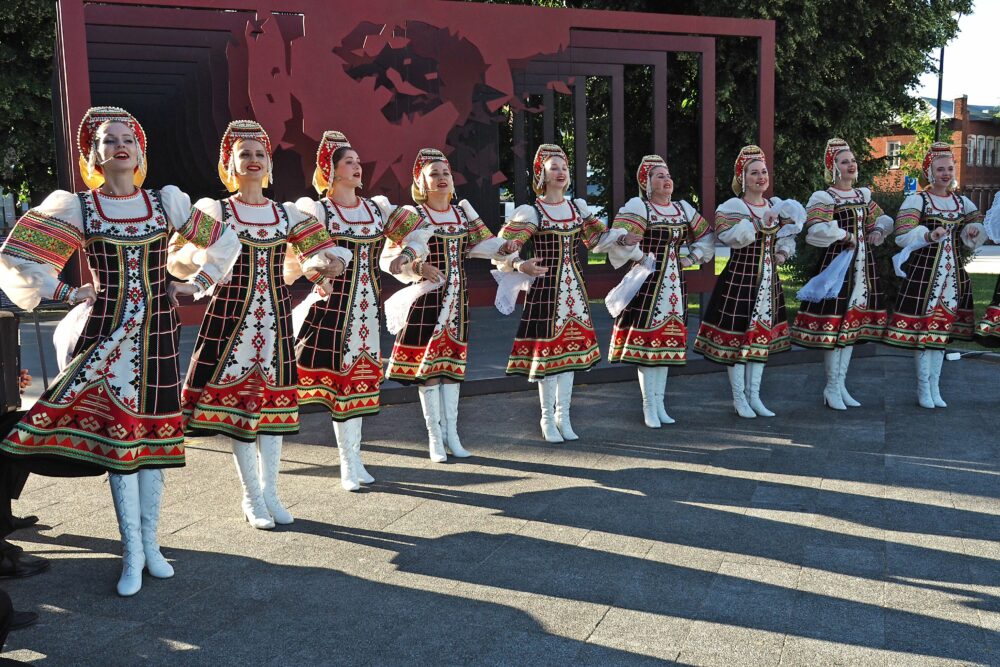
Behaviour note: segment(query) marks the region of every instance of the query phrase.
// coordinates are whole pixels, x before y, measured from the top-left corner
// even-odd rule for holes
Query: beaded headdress
[[[747,145],[742,148],[734,164],[734,177],[732,183],[732,190],[738,196],[742,195],[744,191],[744,172],[747,164],[758,160],[766,163],[765,155],[761,148],[755,145]]]
[[[666,162],[658,155],[648,155],[643,157],[637,170],[636,177],[640,192],[640,196],[644,197],[648,197],[648,183],[649,175],[654,168],[659,167],[667,167]]]
[[[333,166],[332,162],[333,154],[340,148],[351,148],[351,144],[343,133],[333,130],[329,130],[324,132],[317,151],[316,166],[313,178],[313,184],[318,193],[323,194],[328,190],[331,181]]]
[[[849,145],[845,140],[838,138],[833,138],[828,140],[824,154],[824,177],[827,183],[832,184],[836,182],[835,161],[838,154],[842,152],[851,150]]]
[[[535,193],[540,196],[544,194],[545,189],[544,180],[544,162],[550,158],[558,156],[568,163],[568,158],[564,150],[557,145],[551,144],[541,144],[536,151],[533,162],[533,178],[532,187]]]
[[[426,193],[424,189],[421,174],[424,167],[435,162],[442,162],[450,168],[450,164],[445,156],[440,150],[432,148],[423,148],[418,153],[415,159],[412,172],[413,182],[411,185],[411,195],[416,202],[426,201]]]
[[[138,187],[142,185],[147,173],[146,151],[147,143],[145,132],[135,117],[121,107],[101,106],[88,109],[80,123],[77,139],[80,155],[79,162],[82,178],[89,188],[95,189],[101,186],[105,181],[100,165],[95,165],[97,133],[98,127],[107,122],[120,122],[128,126],[133,133],[139,148],[138,160],[134,173],[133,182]]]
[[[268,172],[263,183],[264,188],[273,183],[272,147],[268,136],[260,124],[255,121],[247,120],[236,120],[229,124],[223,135],[220,146],[220,156],[218,166],[218,173],[223,183],[230,192],[235,192],[239,187],[234,169],[233,151],[237,140],[254,140],[260,142],[264,147],[268,157]]]

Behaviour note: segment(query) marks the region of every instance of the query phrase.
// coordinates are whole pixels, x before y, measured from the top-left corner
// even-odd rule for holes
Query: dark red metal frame
[[[406,202],[413,154],[424,145],[459,150],[448,142],[462,126],[486,127],[503,104],[514,108],[514,174],[491,173],[498,163],[496,154],[464,156],[475,168],[458,174],[470,177],[485,202],[508,177],[521,198],[527,193],[526,168],[532,148],[524,144],[523,94],[542,94],[545,141],[554,139],[553,81],[573,91],[577,183],[586,181],[586,76],[610,76],[612,96],[612,204],[615,210],[627,199],[633,166],[624,165],[623,67],[632,63],[653,67],[654,108],[666,109],[668,52],[694,52],[700,58],[701,208],[709,215],[715,208],[715,40],[720,37],[748,37],[758,39],[757,123],[759,145],[771,154],[774,136],[775,23],[771,21],[588,10],[571,10],[430,0],[367,0],[363,3],[320,0],[115,0],[58,0],[56,123],[62,187],[83,188],[75,156],[75,126],[91,103],[115,103],[134,110],[145,123],[169,125],[151,142],[150,179],[173,183],[178,175],[217,193],[214,161],[220,131],[232,117],[254,117],[268,128],[276,149],[276,199],[306,194],[317,142],[324,129],[342,129],[359,148],[366,163],[367,191],[387,193],[393,201]],[[652,146],[660,155],[669,155],[666,115],[654,116]],[[602,278],[591,292],[598,297],[613,283],[609,270],[590,267],[587,278]],[[422,79],[404,79],[415,54],[433,65]],[[692,291],[709,290],[715,277],[707,266],[691,280]],[[368,68],[380,55],[392,62],[378,64],[389,78],[374,85]],[[479,211],[495,229],[498,212],[487,207]],[[484,273],[483,296],[492,291]],[[391,106],[396,121],[384,116]]]

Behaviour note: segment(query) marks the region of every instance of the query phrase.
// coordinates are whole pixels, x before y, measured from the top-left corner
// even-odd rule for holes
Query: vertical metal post
[[[940,50],[938,84],[936,111],[935,131],[934,140],[935,142],[939,141],[941,125],[941,112],[943,88],[943,67],[945,46],[943,44]]]

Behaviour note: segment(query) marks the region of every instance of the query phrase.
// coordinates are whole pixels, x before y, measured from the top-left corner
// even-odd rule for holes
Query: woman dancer
[[[710,261],[714,255],[714,238],[709,223],[687,201],[673,201],[674,184],[667,164],[659,155],[643,157],[636,175],[640,196],[630,199],[618,213],[606,240],[598,250],[605,249],[613,266],[618,268],[634,257],[635,244],[625,245],[636,237],[641,239],[639,246],[640,256],[652,255],[655,269],[639,287],[634,297],[615,319],[609,355],[609,361],[635,364],[637,368],[645,424],[652,429],[675,422],[665,411],[664,399],[669,366],[686,364],[687,330],[687,291],[683,269]],[[689,250],[687,257],[680,254],[685,243]]]
[[[699,329],[694,348],[709,360],[727,365],[735,410],[740,417],[775,416],[760,400],[760,386],[764,368],[769,356],[790,350],[790,342],[784,296],[777,268],[795,254],[794,235],[800,231],[805,220],[805,211],[799,202],[772,197],[769,201],[764,195],[771,182],[763,151],[759,147],[751,145],[742,148],[735,162],[732,189],[737,196],[719,206],[716,213],[715,230],[717,238],[732,249],[730,260],[719,277]]]
[[[812,194],[807,206],[806,243],[826,250],[814,273],[818,274],[843,252],[851,253],[850,267],[837,296],[814,302],[804,300],[791,328],[792,341],[802,346],[823,349],[826,378],[823,400],[828,407],[838,410],[861,406],[846,390],[846,376],[854,345],[857,341],[882,341],[888,318],[880,286],[873,246],[879,246],[892,231],[893,222],[872,199],[870,189],[853,187],[858,175],[857,161],[847,142],[834,138],[827,142],[824,158],[824,175],[829,188]]]
[[[578,241],[589,249],[598,244],[607,231],[605,224],[591,213],[583,199],[567,200],[565,194],[570,184],[568,161],[565,153],[559,146],[544,143],[538,147],[533,162],[533,189],[538,196],[535,203],[519,206],[498,235],[505,241],[514,241],[518,250],[528,241],[533,239],[534,258],[524,261],[514,258],[494,261],[503,272],[518,271],[533,279],[526,296],[521,320],[505,372],[511,375],[523,375],[538,383],[541,406],[541,429],[546,442],[557,442],[578,439],[570,424],[570,408],[575,371],[586,371],[599,361],[600,356],[577,251]]]
[[[146,137],[135,117],[116,107],[95,107],[86,112],[78,132],[81,170],[90,190],[74,194],[57,190],[19,220],[0,252],[0,278],[9,297],[21,307],[31,311],[43,298],[94,304],[72,360],[0,446],[12,455],[60,457],[107,471],[123,544],[123,570],[117,585],[118,595],[129,596],[140,591],[144,566],[154,578],[171,578],[173,569],[160,553],[156,535],[163,490],[163,468],[185,465],[178,356],[178,318],[172,307],[178,294],[201,296],[230,270],[240,247],[235,234],[214,218],[191,209],[189,197],[173,186],[151,191],[140,187],[146,174]],[[200,249],[200,267],[188,283],[167,283],[167,240],[172,229]],[[72,254],[84,251],[96,284],[72,288],[56,277]]]
[[[1000,278],[999,276],[991,303],[977,325],[977,332],[982,343],[991,347],[1000,345]],[[991,207],[986,214],[984,221],[984,227],[990,239],[995,243],[1000,244],[1000,191],[995,196]]]
[[[300,270],[332,277],[339,275],[350,260],[349,252],[336,248],[322,224],[289,203],[279,204],[265,197],[262,190],[272,182],[271,142],[262,127],[254,121],[233,121],[226,129],[220,146],[219,175],[228,190],[236,193],[224,200],[202,199],[194,207],[214,219],[223,221],[240,236],[241,251],[229,281],[216,286],[201,326],[182,396],[187,435],[228,435],[232,440],[233,455],[243,490],[242,508],[245,518],[256,529],[271,529],[277,524],[290,524],[294,519],[278,498],[277,485],[283,435],[299,432],[297,385],[289,292],[282,279],[285,262],[301,262]],[[184,263],[191,246],[180,239],[171,246],[175,264]],[[173,272],[187,274],[188,265]]]
[[[412,260],[426,257],[430,230],[417,230],[421,219],[413,212],[391,206],[385,197],[363,198],[355,193],[362,185],[362,162],[342,132],[326,131],[319,145],[313,183],[321,197],[318,201],[305,197],[295,203],[301,211],[320,220],[338,245],[352,252],[353,260],[344,273],[320,287],[326,298],[311,305],[296,342],[300,404],[320,404],[331,411],[335,435],[339,449],[342,488],[356,492],[362,483],[372,483],[374,479],[364,468],[360,456],[362,417],[379,412],[379,387],[383,375],[379,335],[380,276],[377,259],[386,238],[403,246],[402,255],[392,269],[401,271],[404,256]],[[440,280],[441,272],[427,262],[415,267],[423,278]]]
[[[969,199],[955,194],[955,162],[949,143],[934,142],[923,160],[921,176],[928,188],[905,199],[895,220],[895,241],[904,250],[894,258],[898,273],[901,265],[905,266],[904,278],[884,342],[914,351],[917,379],[917,398],[923,408],[948,407],[941,395],[939,384],[946,347],[959,325],[959,335],[966,336],[973,320],[971,282],[960,264],[957,246],[959,240],[971,249],[978,248],[985,240],[981,214]]]
[[[513,241],[503,242],[492,234],[468,201],[463,200],[456,206],[451,203],[455,190],[451,168],[443,153],[435,149],[426,148],[419,151],[414,164],[411,192],[416,208],[406,207],[420,216],[421,221],[433,231],[426,260],[411,260],[399,243],[387,242],[380,264],[386,271],[398,257],[404,257],[405,267],[396,274],[400,281],[422,285],[406,289],[420,291],[407,309],[405,323],[397,335],[386,376],[403,384],[417,383],[429,440],[429,452],[432,462],[442,462],[447,459],[446,447],[456,457],[472,456],[461,444],[457,429],[457,416],[461,383],[464,379],[468,346],[468,298],[464,264],[466,258],[494,259],[501,253],[511,254],[517,250]],[[443,271],[443,283],[422,279],[423,262]]]

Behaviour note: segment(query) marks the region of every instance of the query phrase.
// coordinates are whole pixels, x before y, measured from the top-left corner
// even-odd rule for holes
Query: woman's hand
[[[970,239],[976,239],[979,235],[979,231],[978,227],[970,226],[967,231],[967,237]]]
[[[762,218],[763,226],[766,228],[772,228],[778,224],[778,220],[779,216],[777,211],[774,209],[769,209],[763,214]]]
[[[168,297],[172,305],[176,307],[180,305],[177,297],[180,295],[193,296],[201,289],[196,285],[182,282],[170,282],[167,288]]]
[[[617,242],[619,245],[626,246],[633,246],[637,244],[642,240],[642,236],[635,233],[629,232],[620,237]]]
[[[932,231],[928,234],[928,241],[933,242],[938,242],[946,236],[947,231],[943,226],[938,226]]]
[[[546,274],[548,268],[539,263],[540,259],[536,257],[521,262],[517,267],[517,271],[518,271],[532,277],[539,277]]]
[[[688,256],[680,258],[679,263],[682,268],[688,268],[694,265],[694,261]]]
[[[421,262],[418,270],[420,277],[431,282],[439,282],[444,280],[445,274],[439,269],[433,265],[425,262]]]
[[[787,262],[788,256],[785,252],[781,250],[777,250],[775,253],[775,260],[778,265],[782,265]]]
[[[867,239],[869,243],[875,246],[880,246],[883,242],[885,238],[883,232],[879,229],[875,229],[868,234]]]
[[[33,379],[28,370],[26,369],[21,369],[18,379],[18,384],[20,393],[23,394],[27,388],[31,385]]]
[[[394,275],[401,273],[405,266],[409,264],[411,260],[409,256],[401,254],[391,261],[389,268],[390,273]]]
[[[503,255],[509,255],[517,252],[520,248],[518,242],[513,240],[506,240],[501,246],[498,254]]]
[[[86,302],[88,305],[92,306],[96,301],[97,293],[92,284],[86,284],[77,289],[71,298],[70,305],[75,305]]]
[[[329,263],[316,271],[327,278],[335,278],[343,274],[346,268],[345,262],[339,257],[328,255]]]
[[[853,234],[849,233],[843,241],[845,245],[848,249],[853,249],[857,247],[857,237]]]

